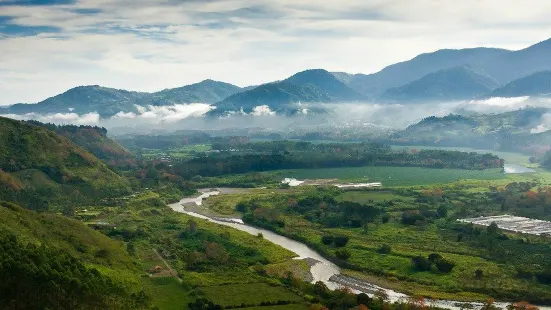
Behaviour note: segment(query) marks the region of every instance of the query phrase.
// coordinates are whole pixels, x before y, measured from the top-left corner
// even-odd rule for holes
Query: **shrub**
[[[386,244],[382,245],[378,250],[378,253],[385,254],[390,254],[391,252],[392,251],[390,246]]]
[[[455,263],[450,261],[443,258],[442,258],[435,260],[435,264],[437,268],[440,272],[447,273],[451,272],[455,265]]]
[[[333,243],[334,241],[334,237],[329,235],[325,235],[323,236],[322,236],[321,240],[324,245],[329,245]]]
[[[426,258],[422,256],[416,256],[412,258],[412,264],[414,269],[420,271],[426,271],[431,269],[431,262]]]
[[[350,258],[351,254],[347,249],[340,249],[336,251],[335,250],[335,254],[339,259],[346,260],[349,258]]]
[[[428,260],[432,263],[434,263],[438,260],[443,258],[442,257],[441,255],[436,253],[433,253],[428,256]]]
[[[349,237],[347,236],[338,236],[334,238],[334,242],[335,246],[340,247],[342,247],[346,246],[349,240]]]
[[[475,269],[475,278],[479,280],[482,279],[483,275],[483,271],[481,269],[477,269],[476,271]]]
[[[390,219],[390,216],[388,214],[384,214],[382,217],[382,221],[383,225],[384,223],[388,223]]]

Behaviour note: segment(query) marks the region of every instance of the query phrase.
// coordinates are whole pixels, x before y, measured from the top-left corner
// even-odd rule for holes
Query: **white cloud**
[[[262,106],[257,106],[252,109],[251,115],[257,116],[268,115],[275,115],[276,113],[276,112],[271,110],[268,105],[260,105]]]
[[[1,105],[22,102],[36,102],[78,85],[98,84],[118,88],[148,91],[180,86],[209,78],[227,81],[243,86],[281,79],[302,69],[323,67],[330,70],[367,73],[376,71],[389,64],[408,59],[420,53],[443,48],[490,46],[519,49],[549,37],[551,2],[544,0],[511,1],[495,0],[467,0],[450,4],[444,1],[329,0],[323,2],[307,0],[220,0],[206,1],[80,0],[76,6],[1,6],[2,15],[14,17],[11,22],[26,26],[48,26],[61,28],[61,33],[43,33],[36,36],[20,37],[8,36],[0,40],[0,81]],[[100,10],[98,14],[79,14],[75,8]]]

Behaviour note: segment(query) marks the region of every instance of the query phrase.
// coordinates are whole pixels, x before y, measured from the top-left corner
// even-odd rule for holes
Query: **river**
[[[322,281],[331,289],[347,286],[357,293],[364,292],[371,296],[377,291],[382,291],[386,293],[389,301],[393,302],[406,300],[408,296],[390,289],[386,289],[371,283],[346,276],[341,274],[340,268],[306,245],[268,230],[254,227],[244,224],[242,220],[237,218],[213,218],[185,210],[185,205],[202,205],[202,200],[211,196],[220,194],[220,190],[203,190],[199,196],[195,197],[184,198],[177,203],[168,206],[175,211],[199,218],[204,219],[217,224],[227,226],[255,235],[262,233],[263,237],[267,240],[291,251],[298,255],[297,259],[310,258],[314,259],[318,261],[310,270],[313,278],[313,282]],[[439,307],[456,310],[462,309],[460,305],[467,303],[449,300],[430,300],[430,304]],[[503,302],[496,302],[495,305],[504,309],[510,304]],[[475,309],[480,308],[483,304],[476,302],[469,302]],[[542,310],[551,310],[551,307],[538,307]]]

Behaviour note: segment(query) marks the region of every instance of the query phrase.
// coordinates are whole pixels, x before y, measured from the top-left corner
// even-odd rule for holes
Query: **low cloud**
[[[44,114],[33,113],[21,114],[12,114],[0,115],[0,116],[18,120],[36,120],[45,123],[65,124],[86,125],[98,125],[100,122],[100,114],[93,112],[95,113],[90,113],[81,115],[74,113],[66,113]]]

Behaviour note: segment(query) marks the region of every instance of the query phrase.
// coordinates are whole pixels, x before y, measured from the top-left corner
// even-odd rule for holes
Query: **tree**
[[[435,260],[435,264],[437,268],[440,272],[447,273],[451,272],[455,265],[456,264],[452,262],[443,258],[442,258]]]
[[[497,224],[498,223],[492,222],[487,228],[487,233],[492,236],[496,236],[499,232],[499,228]]]
[[[412,264],[414,269],[420,271],[427,271],[431,269],[431,262],[426,258],[422,256],[416,256],[412,258]]]
[[[334,237],[330,235],[325,235],[323,236],[322,236],[321,240],[324,245],[329,245],[333,243],[334,241]]]
[[[477,269],[476,271],[475,269],[475,278],[479,280],[483,278],[483,271],[481,269]]]
[[[388,223],[390,219],[390,215],[385,213],[386,214],[383,214],[382,218],[382,222],[383,224]]]
[[[349,237],[347,236],[337,236],[334,238],[334,242],[335,246],[339,247],[343,247],[346,246],[349,240]]]
[[[446,206],[442,204],[442,205],[439,206],[437,210],[437,214],[439,218],[443,218],[447,217],[448,211],[448,210]]]
[[[435,253],[431,253],[428,257],[428,260],[432,263],[433,263],[438,260],[443,258],[442,257],[440,254]]]
[[[349,258],[350,258],[351,254],[347,249],[340,249],[335,251],[335,254],[339,259],[346,260]]]
[[[193,235],[197,232],[198,228],[198,225],[196,221],[192,219],[189,219],[187,223],[188,224],[187,231],[189,234]]]
[[[391,252],[392,251],[390,246],[386,244],[384,244],[378,249],[378,253],[383,254],[390,254]]]

